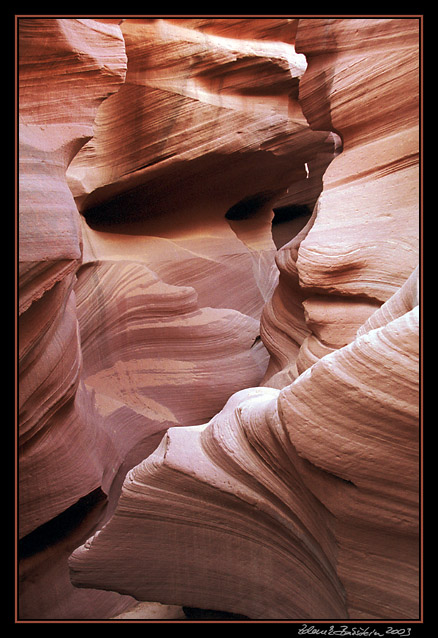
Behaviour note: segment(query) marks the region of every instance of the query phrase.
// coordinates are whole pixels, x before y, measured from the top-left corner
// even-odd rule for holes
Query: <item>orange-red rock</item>
[[[20,594],[22,618],[126,618],[125,609],[133,605],[133,615],[162,612],[181,619],[181,606],[219,610],[256,619],[415,619],[419,614],[418,405],[419,347],[418,20],[393,18],[194,18],[28,19],[22,22],[21,66],[20,233],[20,457],[22,550]]]

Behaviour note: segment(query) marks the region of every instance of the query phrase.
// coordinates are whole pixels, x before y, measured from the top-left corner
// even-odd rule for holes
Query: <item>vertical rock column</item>
[[[112,479],[113,467],[119,461],[117,452],[100,428],[92,397],[81,382],[81,355],[74,288],[77,270],[82,260],[82,242],[78,210],[66,181],[66,169],[74,156],[93,134],[93,123],[99,104],[123,82],[126,70],[126,58],[123,39],[118,25],[104,24],[93,20],[20,18],[18,22],[19,82],[19,362],[19,410],[18,433],[19,477],[19,537],[26,542],[28,535],[64,512],[83,497],[97,489],[107,490]],[[23,595],[20,599],[20,613],[46,614],[43,602],[39,610],[32,609],[44,588],[27,598],[26,579],[22,577]]]
[[[278,388],[289,382],[324,355],[351,342],[361,324],[404,283],[418,263],[419,241],[419,110],[419,21],[415,19],[321,19],[300,19],[295,48],[306,55],[308,67],[300,83],[299,97],[306,118],[314,130],[332,131],[342,142],[342,151],[329,165],[323,176],[323,189],[312,218],[301,234],[279,251],[277,258],[280,274],[279,285],[270,303],[265,307],[262,325],[264,340],[272,355],[265,381]]]
[[[308,58],[308,69],[300,88],[300,100],[311,128],[329,127],[341,136],[344,148],[327,169],[314,223],[300,245],[296,265],[304,301],[306,322],[312,333],[306,341],[298,358],[298,370],[302,371],[325,351],[345,345],[355,337],[356,330],[381,304],[389,299],[404,283],[419,263],[419,22],[415,19],[322,19],[301,21],[296,46]]]

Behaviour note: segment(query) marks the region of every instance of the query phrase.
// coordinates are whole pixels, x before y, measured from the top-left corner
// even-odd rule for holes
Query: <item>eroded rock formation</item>
[[[76,520],[69,544],[65,539],[69,527],[58,518],[94,490],[108,491],[112,481],[112,467],[120,464],[119,453],[102,425],[92,395],[81,378],[82,358],[75,292],[76,272],[82,260],[82,241],[78,211],[66,180],[66,169],[78,150],[93,135],[93,124],[99,104],[123,82],[126,72],[126,53],[119,26],[88,20],[62,20],[29,18],[19,20],[19,201],[19,331],[18,528],[21,554],[19,612],[21,618],[64,618],[84,613],[97,618],[111,609],[124,609],[117,601],[121,596],[114,594],[110,605],[99,603],[103,597],[77,596],[69,583],[66,559],[76,539],[82,538],[75,528],[81,519]],[[52,544],[47,526],[51,521],[57,544]]]
[[[20,534],[23,538],[21,618],[110,618],[139,601],[218,610],[257,619],[416,618],[419,604],[418,421],[419,332],[418,19],[207,19],[41,20],[20,18],[20,143],[20,238]],[[50,577],[60,583],[58,597],[41,590]],[[63,531],[42,549],[56,520]]]

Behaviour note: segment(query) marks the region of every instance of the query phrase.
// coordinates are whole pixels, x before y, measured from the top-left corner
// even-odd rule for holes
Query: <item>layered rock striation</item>
[[[90,529],[72,532],[84,516],[83,502],[109,491],[113,478],[112,466],[120,465],[121,457],[110,436],[104,429],[92,395],[82,380],[82,355],[75,288],[77,271],[82,261],[82,241],[80,217],[66,178],[67,167],[78,151],[93,136],[93,125],[99,105],[123,83],[126,73],[126,52],[119,26],[86,19],[53,20],[21,17],[18,21],[19,81],[19,213],[18,296],[19,300],[18,491],[20,577],[19,618],[62,618],[84,614],[99,618],[114,609],[123,610],[126,606],[119,595],[76,596],[68,578],[66,559],[74,546]]]
[[[324,186],[307,227],[293,241],[281,248],[276,258],[280,273],[279,286],[264,309],[262,322],[263,338],[273,356],[266,380],[281,369],[290,381],[325,354],[350,342],[361,324],[404,283],[418,264],[419,230],[419,118],[418,20],[412,19],[349,19],[300,19],[296,47],[306,55],[308,67],[300,83],[300,103],[312,128],[335,130],[342,139],[342,151],[324,172]]]
[[[253,619],[416,618],[419,601],[418,423],[419,330],[418,19],[248,19],[226,18],[20,19],[20,344],[20,454],[21,618],[111,618],[140,601],[228,612]]]

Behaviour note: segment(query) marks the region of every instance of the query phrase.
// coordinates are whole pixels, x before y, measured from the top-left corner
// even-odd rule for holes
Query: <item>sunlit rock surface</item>
[[[156,451],[127,474],[117,511],[107,526],[74,553],[70,561],[72,581],[81,586],[111,587],[144,600],[157,598],[164,603],[223,609],[255,618],[363,618],[396,617],[412,618],[418,614],[418,562],[418,305],[409,311],[321,359],[283,390],[259,387],[234,394],[223,410],[206,425],[169,429]]]
[[[253,619],[415,618],[418,614],[418,378],[419,374],[418,19],[379,19],[211,18],[37,20],[21,20],[20,72],[23,131],[20,135],[20,238],[20,463],[21,515],[20,610],[22,619],[164,618],[203,617],[200,611]]]
[[[211,21],[216,28],[211,34],[207,24],[197,24],[194,20],[126,19],[121,26],[129,62],[126,81],[119,91],[105,102],[97,115],[94,138],[77,154],[69,169],[69,183],[80,207],[90,220],[125,221],[130,217],[143,219],[168,212],[168,206],[179,207],[190,198],[202,202],[207,209],[219,198],[226,211],[242,199],[257,195],[268,199],[305,176],[305,162],[313,159],[316,153],[331,152],[333,145],[331,134],[311,130],[297,100],[299,81],[307,66],[305,55],[294,52],[292,33],[296,28],[296,20],[263,21],[253,30],[245,27],[246,20],[241,21],[242,29],[224,20]],[[287,41],[271,39],[277,27]],[[308,199],[313,204],[320,191],[314,188]],[[164,188],[160,177],[164,174],[172,188]],[[114,198],[129,191],[129,198]],[[261,202],[253,204],[253,208],[260,207]]]

